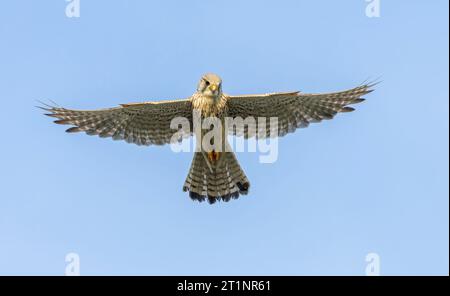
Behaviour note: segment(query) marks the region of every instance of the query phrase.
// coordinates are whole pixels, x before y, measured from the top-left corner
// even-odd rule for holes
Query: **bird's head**
[[[221,78],[217,75],[215,74],[210,73],[203,75],[199,82],[197,89],[197,92],[200,93],[205,96],[212,97],[218,97],[222,92],[222,82]]]

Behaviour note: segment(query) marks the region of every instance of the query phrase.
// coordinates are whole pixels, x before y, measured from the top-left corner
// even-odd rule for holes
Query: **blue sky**
[[[380,257],[382,275],[448,274],[449,268],[449,138],[448,1],[382,1],[380,18],[366,18],[364,0],[340,1],[137,1],[81,0],[81,18],[66,18],[64,0],[40,1],[23,0],[2,2],[0,13],[0,93],[3,113],[0,117],[3,137],[0,153],[0,274],[63,275],[66,264],[63,258],[71,251],[80,255],[81,274],[210,275],[226,274],[315,275],[364,275],[366,254],[375,251]],[[205,71],[222,75],[224,91],[232,94],[300,90],[304,92],[325,92],[352,88],[368,78],[382,77],[382,82],[356,111],[290,134],[279,141],[279,158],[275,164],[260,164],[256,153],[239,153],[238,158],[252,184],[250,194],[236,201],[211,205],[191,201],[181,189],[192,159],[189,153],[174,154],[169,147],[142,147],[80,134],[67,134],[35,108],[36,100],[53,100],[62,106],[78,109],[96,109],[134,101],[184,98],[193,93],[199,78]]]

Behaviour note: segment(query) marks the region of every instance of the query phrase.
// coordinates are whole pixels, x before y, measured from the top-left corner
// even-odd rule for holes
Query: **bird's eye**
[[[210,85],[210,82],[205,80],[205,85],[208,86]]]

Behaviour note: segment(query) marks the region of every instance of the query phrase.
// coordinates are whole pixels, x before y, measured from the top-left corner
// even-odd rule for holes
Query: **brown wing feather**
[[[111,137],[116,140],[122,140],[139,145],[160,145],[170,143],[172,137],[177,130],[171,129],[170,126],[171,120],[176,117],[182,117],[187,118],[192,126],[192,112],[190,100],[178,100],[176,101],[150,102],[142,103],[124,104],[119,107],[99,110],[82,111],[50,106],[42,108],[50,112],[48,116],[59,118],[54,123],[74,125],[66,131],[69,132],[85,132],[90,135],[98,135],[101,137]],[[190,131],[183,134],[183,138],[190,136]]]
[[[266,133],[262,134],[248,132],[250,127],[230,129],[231,134],[248,138],[254,136],[262,138],[270,136],[270,124],[269,117],[278,117],[278,136],[283,136],[288,133],[295,131],[297,128],[306,127],[312,122],[319,122],[325,119],[330,119],[340,112],[349,112],[355,110],[347,105],[355,104],[363,101],[362,96],[372,91],[372,87],[376,84],[365,84],[349,90],[339,92],[320,94],[304,94],[297,92],[254,95],[234,96],[230,96],[228,102],[228,117],[241,117],[244,119],[250,116],[255,118],[262,117],[266,117]],[[256,126],[252,126],[253,130],[259,131],[258,121],[256,120]]]

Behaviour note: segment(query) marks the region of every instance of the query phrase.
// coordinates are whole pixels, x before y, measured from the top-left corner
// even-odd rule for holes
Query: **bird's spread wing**
[[[252,126],[252,121],[246,121],[249,125],[239,126],[229,129],[230,134],[241,136],[248,138],[255,136],[260,138],[269,137],[271,127],[273,130],[272,136],[281,136],[294,131],[298,128],[308,126],[310,122],[319,122],[325,119],[330,119],[340,112],[349,112],[355,110],[347,105],[363,102],[362,96],[372,91],[373,84],[365,84],[349,90],[339,92],[319,94],[303,94],[298,92],[278,93],[254,95],[230,96],[228,102],[228,116],[233,118],[240,117],[244,119],[248,117],[254,117],[256,124]],[[278,130],[275,130],[273,126],[270,126],[270,117],[277,117],[278,121]],[[265,126],[261,123],[258,127],[258,117],[266,117]]]
[[[45,115],[58,118],[54,123],[73,125],[67,132],[85,132],[90,135],[98,135],[101,137],[111,137],[116,140],[122,140],[140,145],[160,145],[170,143],[172,136],[179,130],[170,128],[171,120],[176,117],[183,117],[188,119],[192,127],[192,112],[190,100],[176,100],[172,101],[151,102],[127,104],[123,104],[119,107],[106,109],[85,111],[75,110],[52,106],[41,107],[51,113]],[[191,135],[190,131],[179,133],[183,137],[187,137]]]

